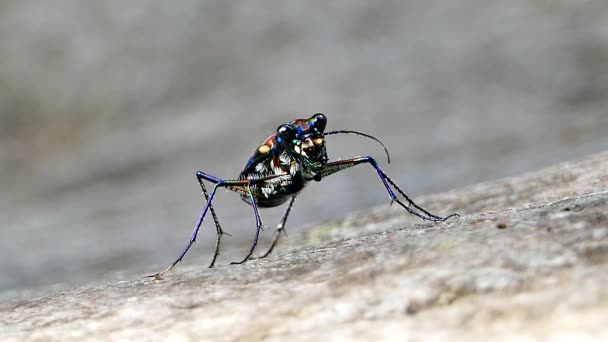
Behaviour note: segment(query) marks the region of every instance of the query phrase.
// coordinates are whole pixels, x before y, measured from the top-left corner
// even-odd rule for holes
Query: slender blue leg
[[[223,234],[230,236],[230,234],[224,232],[222,229],[214,209],[211,203],[209,205],[209,209],[211,212],[216,228],[217,237],[216,242],[216,246],[213,258],[209,266],[209,269],[213,267],[219,254],[221,241]],[[209,180],[211,178],[216,178],[199,171],[196,174],[196,176],[206,200],[209,201],[209,196],[206,188],[203,181],[205,179]],[[217,179],[213,179],[214,181],[218,181]]]
[[[252,192],[250,186],[246,185],[245,187],[248,192],[251,202],[256,220],[256,232],[254,240],[249,252],[242,261],[235,262],[231,262],[231,264],[241,264],[245,262],[250,258],[254,251],[257,245],[258,240],[260,231],[262,229],[263,225],[261,218],[259,214],[258,208]]]
[[[227,187],[233,185],[233,181],[226,181],[200,171],[195,174],[206,199],[206,203],[195,226],[188,243],[182,252],[174,262],[164,270],[150,276],[156,279],[162,278],[162,275],[169,271],[178,263],[182,260],[190,248],[196,240],[199,231],[207,211],[210,210],[212,214],[216,227],[217,237],[215,250],[213,259],[209,267],[213,267],[219,253],[221,242],[221,238],[224,233],[220,225],[212,205],[212,202],[218,187]],[[206,180],[216,184],[209,195],[205,186],[203,180]]]
[[[319,174],[316,180],[320,180],[325,177],[342,170],[364,163],[369,163],[374,168],[385,187],[391,200],[391,203],[395,202],[412,214],[422,219],[437,222],[444,221],[452,217],[459,216],[458,214],[454,214],[444,217],[434,215],[418,205],[405,194],[386,173],[382,171],[375,160],[369,156],[364,157],[358,157],[350,159],[337,161],[328,163],[325,167]],[[400,201],[392,190],[391,185],[396,189],[396,191],[404,197],[408,205],[407,205]],[[414,210],[414,208],[421,212],[420,213]]]
[[[168,267],[162,271],[155,274],[148,276],[157,279],[162,279],[163,274],[171,270],[175,265],[181,261],[188,251],[192,245],[196,241],[197,235],[201,226],[208,209],[211,207],[211,203],[213,199],[217,189],[221,184],[216,184],[213,188],[200,215],[200,216],[190,238],[188,243],[184,249],[175,261]],[[219,247],[219,240],[218,245]]]
[[[206,203],[203,209],[187,245],[177,259],[168,267],[164,270],[155,274],[148,276],[157,279],[161,279],[163,274],[169,271],[178,263],[182,260],[190,248],[196,240],[199,231],[207,211],[211,211],[216,227],[217,234],[216,247],[213,259],[209,267],[213,267],[219,253],[221,242],[221,238],[223,234],[227,234],[222,230],[212,205],[212,202],[216,192],[219,187],[224,187],[232,191],[248,194],[255,212],[257,230],[254,243],[249,253],[245,259],[239,263],[246,262],[253,252],[257,243],[259,235],[259,231],[264,227],[259,214],[256,202],[250,187],[252,185],[262,185],[268,181],[278,177],[283,177],[286,175],[273,175],[251,180],[246,179],[242,180],[224,180],[205,173],[199,170],[196,175],[206,199]],[[204,179],[215,184],[210,194],[208,194],[203,182]]]
[[[285,211],[281,221],[277,226],[275,231],[273,235],[273,239],[270,247],[267,252],[260,256],[255,258],[250,259],[261,259],[265,258],[270,255],[277,244],[282,232],[286,237],[287,235],[284,226],[285,226],[287,219],[297,196],[293,196],[290,201]]]

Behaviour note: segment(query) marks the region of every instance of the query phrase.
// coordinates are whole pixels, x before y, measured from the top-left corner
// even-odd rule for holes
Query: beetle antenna
[[[354,134],[366,137],[373,140],[377,142],[383,147],[387,157],[388,163],[390,163],[390,156],[388,150],[382,141],[381,141],[377,138],[371,135],[356,131],[348,130],[335,130],[337,131],[332,131],[323,133],[324,136],[338,134],[343,133],[350,134]]]

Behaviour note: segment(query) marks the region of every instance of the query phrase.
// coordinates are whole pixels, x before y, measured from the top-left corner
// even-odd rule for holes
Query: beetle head
[[[326,116],[320,112],[307,119],[297,119],[286,124],[280,125],[277,129],[276,136],[276,140],[291,156],[303,161],[307,165],[313,167],[322,167],[327,163],[328,159],[325,146],[324,131],[326,126],[327,120]]]

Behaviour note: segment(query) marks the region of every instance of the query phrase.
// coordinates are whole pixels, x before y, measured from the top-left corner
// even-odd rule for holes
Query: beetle
[[[325,137],[336,134],[356,134],[376,141],[383,147],[390,164],[390,156],[386,147],[380,140],[369,134],[350,130],[338,130],[325,132],[327,117],[320,112],[307,119],[297,119],[281,125],[258,146],[237,179],[224,180],[201,171],[196,171],[196,176],[206,200],[205,204],[187,245],[177,258],[169,267],[149,277],[159,279],[181,261],[195,241],[204,218],[210,211],[214,221],[217,235],[214,255],[209,267],[213,267],[219,254],[221,239],[225,233],[222,229],[212,204],[216,191],[220,188],[225,188],[240,194],[242,200],[252,207],[256,223],[255,237],[247,255],[240,261],[230,263],[233,264],[242,264],[250,259],[257,245],[260,231],[265,227],[259,213],[259,208],[275,207],[288,202],[285,212],[275,231],[270,247],[260,258],[266,258],[278,243],[281,233],[285,233],[285,224],[297,196],[311,181],[319,182],[324,178],[342,170],[361,164],[368,164],[373,167],[383,184],[391,200],[391,204],[396,203],[412,214],[424,220],[440,222],[459,215],[454,213],[445,217],[436,216],[419,206],[404,193],[396,184],[379,166],[374,158],[366,156],[330,162],[327,154]],[[215,184],[209,193],[203,181]],[[407,205],[396,196],[395,191],[403,197]]]

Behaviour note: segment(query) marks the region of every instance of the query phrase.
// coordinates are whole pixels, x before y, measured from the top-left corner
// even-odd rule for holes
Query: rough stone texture
[[[291,242],[292,248],[267,259],[238,266],[221,265],[211,270],[191,265],[181,265],[162,280],[141,279],[134,275],[132,280],[65,291],[40,298],[19,301],[0,307],[0,336],[2,340],[93,340],[97,339],[178,340],[311,340],[319,337],[349,340],[370,340],[376,338],[399,340],[546,340],[550,339],[589,340],[608,340],[608,224],[608,153],[603,153],[582,161],[566,163],[524,176],[486,183],[420,199],[429,207],[460,212],[462,217],[440,224],[405,224],[409,218],[394,208],[358,213],[341,221],[314,229],[300,239]]]

